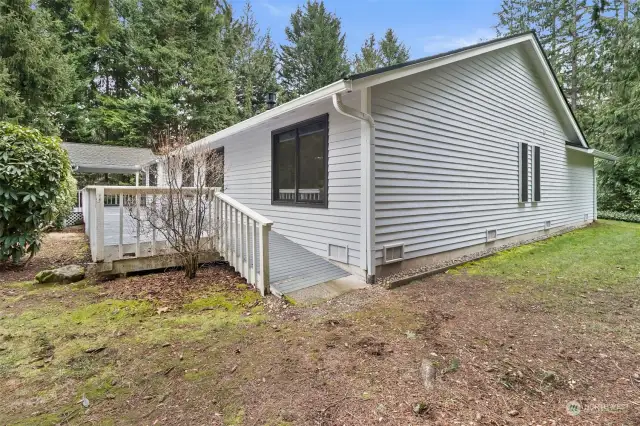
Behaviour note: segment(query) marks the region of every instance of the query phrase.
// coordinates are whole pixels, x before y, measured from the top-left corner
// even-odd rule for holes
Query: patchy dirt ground
[[[75,285],[41,287],[22,282],[1,284],[0,321],[0,424],[85,424],[372,425],[454,425],[640,425],[640,261],[640,226],[606,222],[544,242],[519,248],[392,291],[374,287],[310,307],[287,305],[275,298],[261,299],[225,266],[206,267],[194,282],[185,281],[178,272],[133,277],[94,285],[84,282]],[[425,390],[418,370],[422,359],[429,359],[438,369],[435,389]]]
[[[9,263],[0,263],[0,284],[6,283],[32,280],[37,272],[44,269],[57,267],[74,263],[83,263],[89,260],[88,243],[86,236],[80,231],[72,232],[54,232],[45,234],[43,240],[41,251],[35,256],[31,260],[26,267],[19,266],[15,266]]]

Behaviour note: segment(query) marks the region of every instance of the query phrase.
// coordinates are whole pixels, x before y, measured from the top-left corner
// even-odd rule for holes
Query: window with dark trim
[[[529,153],[528,144],[524,143],[520,143],[519,156],[519,202],[525,202],[529,201],[529,185],[528,181],[529,175]]]
[[[533,201],[536,202],[541,201],[541,181],[540,158],[540,146],[533,146],[533,182],[534,186]]]
[[[224,184],[224,146],[211,151],[207,155],[206,164],[205,181],[207,187],[216,187],[223,188]]]
[[[149,176],[149,186],[157,186],[158,184],[158,163],[154,163],[149,166],[148,170]]]
[[[324,115],[272,132],[272,203],[326,207],[327,203],[328,159],[328,115]]]

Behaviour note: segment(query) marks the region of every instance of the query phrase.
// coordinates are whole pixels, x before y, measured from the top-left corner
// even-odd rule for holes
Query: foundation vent
[[[588,213],[584,215],[584,221],[588,221],[589,219],[589,215]]]
[[[549,230],[551,227],[551,221],[545,221],[544,225],[544,229],[547,230]]]
[[[387,245],[383,246],[383,256],[384,256],[383,260],[385,264],[390,263],[399,262],[404,259],[404,243],[397,243],[399,244]]]
[[[486,241],[488,242],[493,241],[497,239],[497,230],[495,229],[488,229],[486,232]]]
[[[328,259],[336,261],[346,263],[348,263],[348,246],[344,246],[328,243]]]

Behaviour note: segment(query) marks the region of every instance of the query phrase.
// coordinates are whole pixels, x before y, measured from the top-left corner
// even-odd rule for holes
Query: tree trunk
[[[198,254],[188,253],[185,258],[184,262],[185,278],[192,279],[196,277],[196,273],[198,268]]]
[[[571,35],[572,39],[571,46],[571,86],[570,99],[571,107],[574,112],[577,110],[577,102],[578,60],[578,34],[579,14],[577,1],[574,1],[573,20],[573,26],[571,30]]]

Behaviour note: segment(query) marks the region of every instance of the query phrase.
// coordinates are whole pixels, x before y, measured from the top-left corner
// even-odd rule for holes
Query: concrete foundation
[[[508,238],[502,239],[449,251],[405,260],[404,261],[385,265],[378,265],[376,268],[376,277],[384,277],[398,273],[404,270],[418,268],[452,260],[472,254],[481,252],[493,248],[520,242],[524,243],[529,240],[547,235],[551,235],[565,232],[591,224],[593,220],[589,220],[562,227],[551,228],[547,230],[533,232]]]

